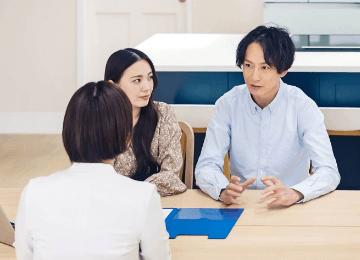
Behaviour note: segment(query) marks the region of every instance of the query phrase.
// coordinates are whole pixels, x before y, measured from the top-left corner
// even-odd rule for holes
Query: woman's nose
[[[151,91],[152,89],[151,85],[152,87],[152,85],[150,81],[143,81],[143,83],[142,90],[145,91]]]

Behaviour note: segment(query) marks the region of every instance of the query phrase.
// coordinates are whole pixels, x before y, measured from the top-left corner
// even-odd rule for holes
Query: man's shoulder
[[[287,94],[289,102],[295,104],[302,106],[306,104],[313,103],[315,104],[315,102],[308,96],[298,87],[292,85],[284,84],[286,88],[285,93]]]
[[[246,84],[242,84],[242,85],[235,86],[230,90],[221,96],[217,101],[218,102],[234,102],[238,100],[242,99],[248,95],[248,89]]]

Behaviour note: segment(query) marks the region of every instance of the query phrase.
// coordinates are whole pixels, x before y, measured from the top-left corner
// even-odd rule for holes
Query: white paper
[[[172,209],[163,209],[164,217],[164,221],[166,219],[169,214],[174,210]]]

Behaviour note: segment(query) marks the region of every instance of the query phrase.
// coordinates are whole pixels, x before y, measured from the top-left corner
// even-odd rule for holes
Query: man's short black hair
[[[242,68],[244,61],[247,48],[250,44],[254,42],[259,43],[263,50],[265,62],[270,66],[277,69],[278,75],[287,70],[292,66],[294,59],[295,51],[295,47],[289,35],[289,33],[286,29],[278,27],[274,27],[258,26],[243,38],[240,42],[237,48],[236,55],[236,63],[239,68]]]
[[[132,133],[132,106],[127,96],[120,88],[109,82],[101,81],[96,83],[91,82],[78,89],[72,97],[67,107],[64,119],[62,136],[65,149],[69,157],[71,162],[99,163],[114,158],[121,153],[125,152],[127,146],[127,142],[130,138]]]

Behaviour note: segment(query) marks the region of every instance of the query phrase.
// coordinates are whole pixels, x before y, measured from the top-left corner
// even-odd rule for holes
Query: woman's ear
[[[113,84],[116,84],[111,80],[109,80],[107,81]]]

